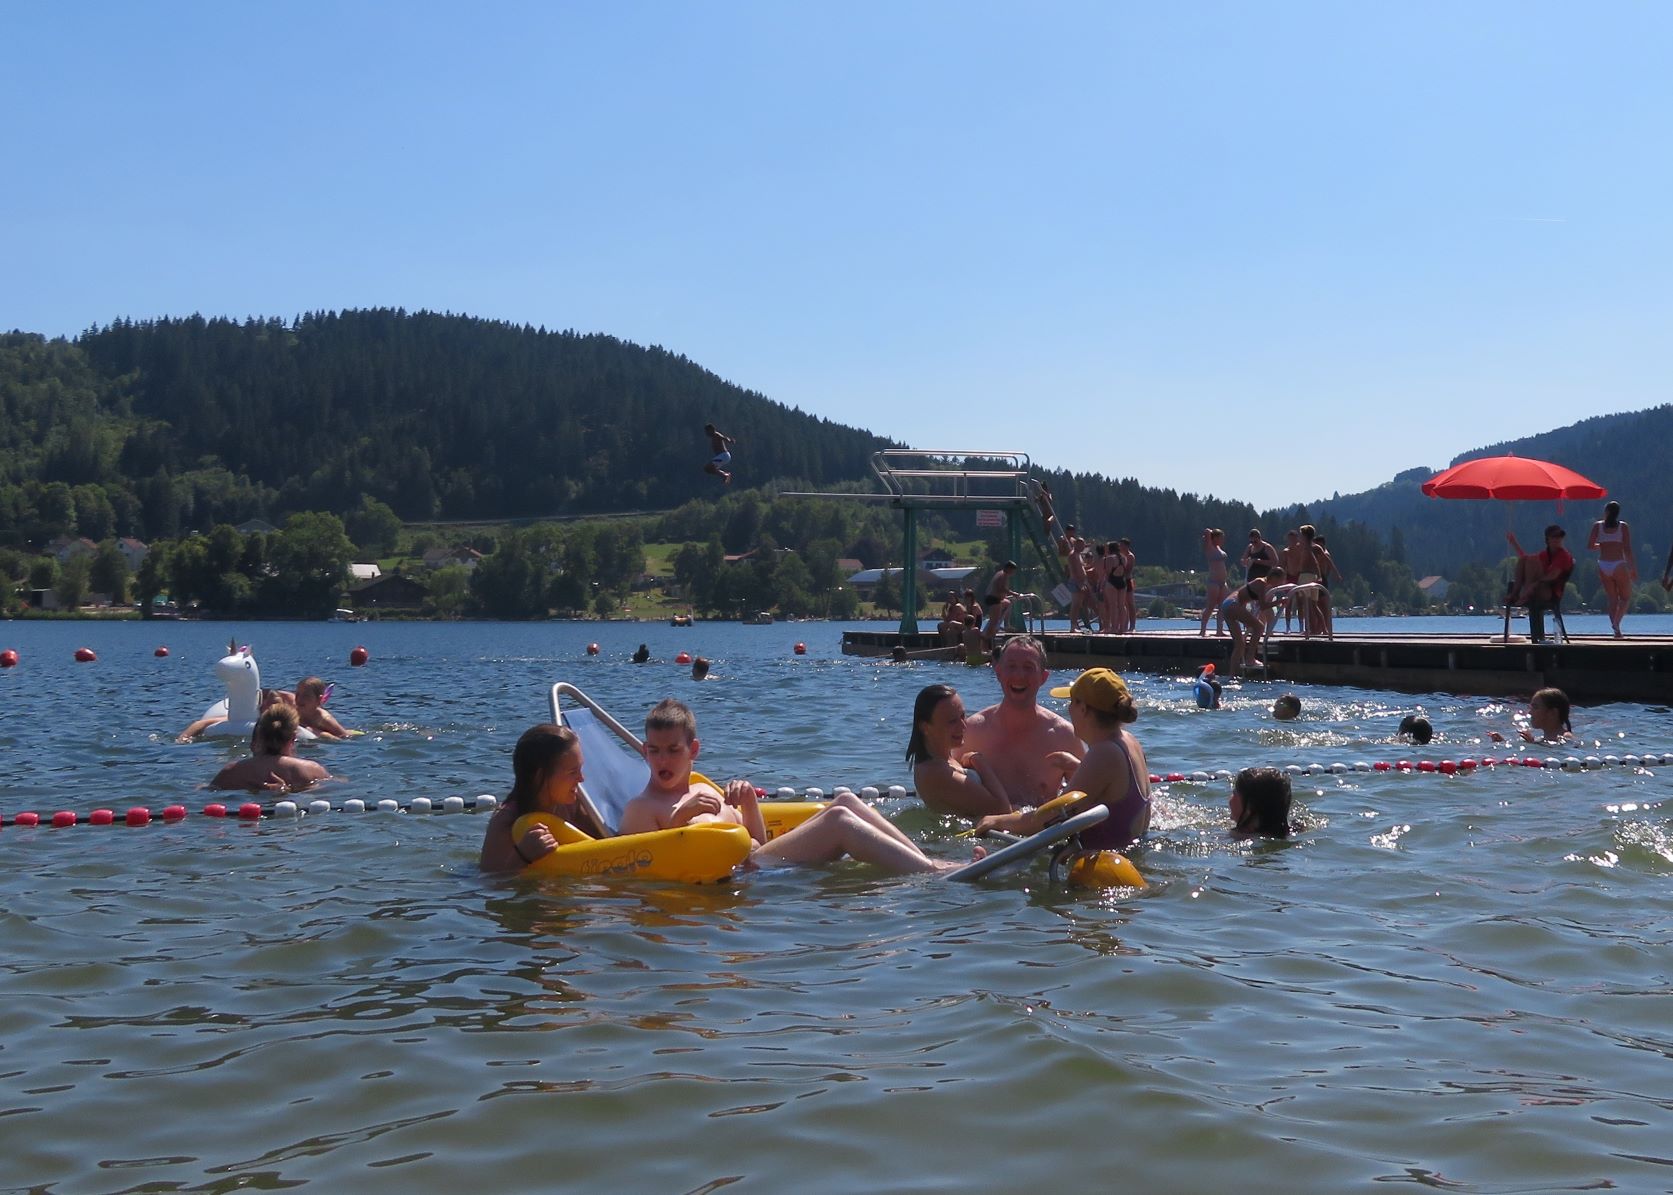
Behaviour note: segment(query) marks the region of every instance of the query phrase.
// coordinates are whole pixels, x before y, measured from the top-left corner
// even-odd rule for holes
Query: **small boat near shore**
[[[694,620],[692,615],[688,614],[674,614],[670,619],[670,625],[674,627],[690,627],[694,625]]]

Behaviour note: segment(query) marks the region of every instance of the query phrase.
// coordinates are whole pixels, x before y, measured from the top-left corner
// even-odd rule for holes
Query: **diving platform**
[[[1673,703],[1673,637],[1574,637],[1560,643],[1494,635],[1347,634],[1330,639],[1275,634],[1262,645],[1263,668],[1249,669],[1248,677],[1421,693],[1438,692],[1525,697],[1541,687],[1559,687],[1577,704],[1616,701]],[[1195,630],[1163,630],[1123,635],[1039,632],[1051,669],[1068,673],[1099,666],[1117,670],[1193,675],[1207,662],[1224,669],[1232,648],[1229,637],[1200,637]],[[910,658],[963,661],[963,649],[944,648],[937,635],[864,630],[843,633],[843,654],[888,657],[897,645],[905,647]]]

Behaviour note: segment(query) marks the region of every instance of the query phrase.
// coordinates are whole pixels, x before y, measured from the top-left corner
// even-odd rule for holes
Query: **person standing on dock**
[[[1592,525],[1587,547],[1598,554],[1597,566],[1606,598],[1607,609],[1615,638],[1623,638],[1621,623],[1630,605],[1633,589],[1637,581],[1630,526],[1620,518],[1620,503],[1611,500],[1605,507],[1603,518]]]
[[[1262,565],[1260,576],[1266,576],[1268,571],[1279,569],[1279,554],[1277,549],[1263,538],[1260,530],[1256,528],[1249,532],[1248,544],[1239,561],[1246,571],[1246,581],[1255,579],[1254,565]]]
[[[1049,677],[1043,645],[1031,635],[1017,635],[1007,640],[993,664],[1002,692],[1000,702],[966,718],[964,748],[981,753],[993,769],[1013,805],[1036,805],[1055,796],[1064,776],[1060,765],[1052,761],[1065,753],[1081,760],[1086,752],[1068,719],[1038,704],[1038,693]]]

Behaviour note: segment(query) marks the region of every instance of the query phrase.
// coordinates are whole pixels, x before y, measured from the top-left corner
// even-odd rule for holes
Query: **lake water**
[[[311,751],[345,778],[333,798],[504,794],[515,737],[544,716],[551,681],[574,681],[632,724],[653,700],[675,693],[698,711],[705,770],[773,786],[908,783],[902,756],[915,691],[947,679],[979,707],[998,696],[991,671],[842,657],[839,625],[171,624],[0,623],[0,643],[24,657],[0,679],[0,1190],[32,1192],[590,1190],[640,1191],[1275,1190],[1335,1192],[1382,1182],[1484,1192],[1673,1188],[1672,767],[1323,775],[1297,782],[1310,829],[1292,844],[1251,846],[1226,837],[1225,784],[1173,783],[1160,791],[1151,843],[1135,853],[1146,891],[1061,892],[1038,869],[975,887],[883,876],[857,865],[759,875],[718,888],[498,881],[474,870],[483,817],[325,814],[284,822],[17,829],[14,812],[206,802],[198,787],[234,749],[171,740],[219,694],[209,668],[231,634],[253,646],[269,685],[316,672],[338,682],[330,708],[367,738]],[[1517,707],[1482,698],[1295,686],[1306,712],[1295,724],[1269,719],[1278,684],[1245,683],[1218,713],[1197,712],[1182,681],[1135,675],[1140,734],[1155,771],[1479,756],[1487,728],[1510,730]],[[1673,752],[1667,708],[1608,705],[1576,709],[1581,755]],[[969,847],[909,799],[884,806],[934,853],[962,858]],[[1399,715],[1422,706],[1441,736],[1428,750],[1392,742]],[[682,647],[715,660],[715,680],[699,685],[671,659]],[[365,669],[344,664],[356,642],[372,651]],[[640,640],[658,657],[642,667],[626,659]],[[1381,629],[1456,629],[1431,619]]]

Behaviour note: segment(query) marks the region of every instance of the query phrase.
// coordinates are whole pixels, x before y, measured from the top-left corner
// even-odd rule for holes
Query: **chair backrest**
[[[612,835],[619,832],[622,813],[628,801],[642,792],[650,780],[650,769],[638,751],[639,741],[630,731],[578,689],[561,682],[554,685],[551,694],[552,721],[569,727],[578,737],[584,757],[583,770],[586,778],[579,790],[582,802],[599,826]],[[571,698],[571,704],[561,704],[560,697]]]

